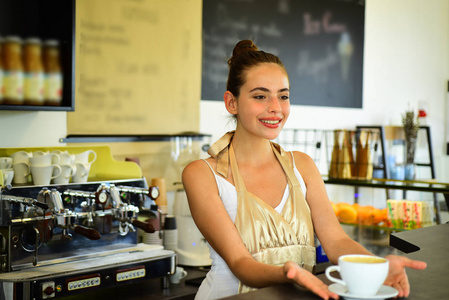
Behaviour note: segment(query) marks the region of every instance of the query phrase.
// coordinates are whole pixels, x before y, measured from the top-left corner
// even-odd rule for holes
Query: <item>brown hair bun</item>
[[[246,52],[257,51],[259,50],[257,46],[254,44],[252,40],[240,40],[236,45],[233,50],[232,56],[229,60],[228,58],[228,65],[231,65],[233,61],[233,58],[237,57],[241,55]]]

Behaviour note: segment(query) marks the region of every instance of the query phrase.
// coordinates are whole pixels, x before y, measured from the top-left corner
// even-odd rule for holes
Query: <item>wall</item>
[[[400,116],[408,106],[416,107],[419,100],[428,100],[428,122],[433,131],[434,153],[438,168],[436,174],[449,181],[448,171],[449,161],[444,154],[446,131],[446,95],[449,72],[448,60],[449,54],[449,2],[445,0],[397,0],[393,2],[386,0],[367,0],[366,9],[364,73],[364,109],[347,109],[300,106],[294,106],[287,127],[294,128],[353,128],[355,124],[400,124]],[[18,112],[0,111],[0,126],[3,130],[0,136],[0,147],[14,147],[51,146],[60,145],[58,139],[65,136],[67,132],[65,112]],[[200,132],[213,134],[214,140],[233,126],[228,121],[227,114],[221,102],[201,101],[200,110]],[[200,10],[197,17],[201,16]]]
[[[445,0],[426,1],[422,0],[367,0],[366,8],[363,109],[328,108],[308,106],[293,106],[286,128],[316,128],[321,129],[352,128],[356,125],[401,125],[401,115],[409,108],[417,109],[419,101],[427,101],[428,123],[431,127],[436,165],[438,177],[449,181],[449,158],[445,155],[446,119],[446,100],[447,82],[449,78],[448,65],[449,37],[449,2]],[[201,101],[201,132],[212,133],[214,141],[234,125],[229,122],[228,115],[221,102]]]

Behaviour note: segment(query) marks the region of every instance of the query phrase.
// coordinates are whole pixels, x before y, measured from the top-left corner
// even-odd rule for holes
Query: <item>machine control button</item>
[[[43,292],[48,295],[50,295],[54,293],[55,291],[52,287],[48,286]]]
[[[47,282],[43,282],[41,285],[42,297],[42,299],[47,299],[56,297],[55,296],[55,282],[51,281]]]
[[[67,289],[68,291],[72,291],[81,289],[85,289],[95,287],[100,285],[101,283],[100,275],[98,274],[93,274],[95,275],[90,275],[82,277],[75,278],[67,280]]]
[[[139,278],[144,278],[146,274],[146,271],[144,266],[139,266],[133,268],[118,270],[116,273],[116,281],[119,282],[136,279]]]

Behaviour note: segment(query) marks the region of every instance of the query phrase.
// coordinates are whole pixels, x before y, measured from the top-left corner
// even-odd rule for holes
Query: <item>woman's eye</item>
[[[257,95],[253,97],[256,99],[261,100],[265,99],[265,96],[263,95]]]
[[[282,100],[289,100],[289,95],[284,95],[280,97]]]

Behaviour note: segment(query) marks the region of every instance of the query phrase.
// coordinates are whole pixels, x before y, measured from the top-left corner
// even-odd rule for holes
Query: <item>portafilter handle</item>
[[[86,237],[91,240],[97,240],[101,238],[101,236],[100,232],[94,229],[86,227],[79,225],[74,225],[73,227],[75,232]]]
[[[147,233],[153,233],[156,231],[153,225],[149,223],[140,221],[136,219],[133,219],[132,221],[132,225],[143,230]]]

